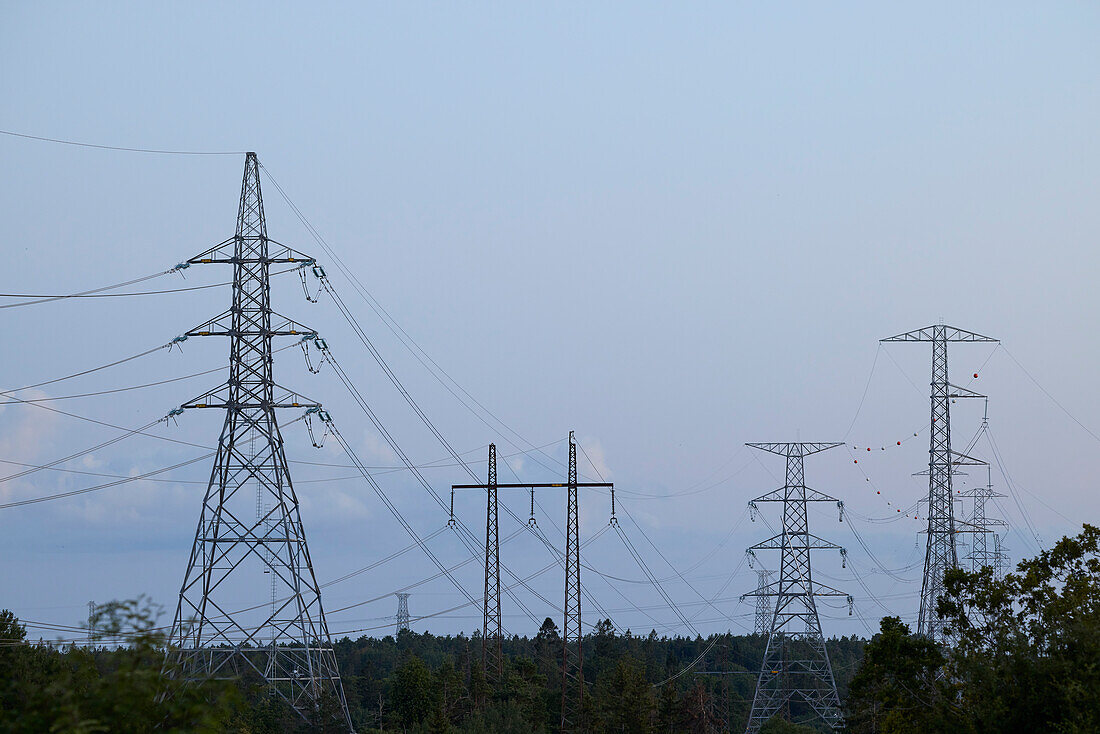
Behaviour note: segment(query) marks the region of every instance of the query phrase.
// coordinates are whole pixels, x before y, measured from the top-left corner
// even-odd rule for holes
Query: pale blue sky
[[[236,5],[0,4],[0,130],[114,145],[208,151],[252,149],[377,298],[458,382],[532,443],[561,440],[571,427],[622,489],[622,502],[676,566],[688,568],[721,544],[751,498],[772,488],[783,466],[749,457],[744,441],[834,440],[893,447],[854,464],[844,449],[809,462],[810,482],[865,517],[884,518],[920,497],[926,433],[896,447],[927,421],[928,348],[895,344],[876,358],[877,339],[941,320],[1003,339],[1008,351],[962,345],[951,353],[958,380],[982,368],[973,388],[990,393],[992,428],[1023,508],[1046,541],[1100,515],[1093,478],[1097,442],[1057,408],[1013,362],[1009,353],[1093,432],[1100,433],[1100,393],[1095,384],[1100,168],[1100,11],[1093,3],[998,3],[478,4]],[[162,156],[75,148],[0,136],[0,238],[7,256],[0,292],[68,292],[161,271],[232,233],[242,158]],[[199,507],[201,484],[136,483],[71,500],[0,511],[0,603],[31,619],[75,623],[89,600],[147,594],[173,608]],[[227,290],[57,303],[0,311],[8,348],[0,389],[18,387],[159,345],[226,307]],[[409,542],[396,523],[359,482],[300,484],[304,516],[319,579],[335,578]],[[296,279],[277,280],[276,306],[320,329],[412,457],[425,462],[445,455],[385,381],[329,302],[305,304]],[[409,355],[330,266],[336,283],[403,379],[459,451],[507,441],[469,414]],[[42,464],[118,434],[44,410],[7,404],[0,413],[0,460]],[[153,389],[47,404],[125,426],[144,424],[213,384],[213,375]],[[44,389],[49,397],[185,375],[225,363],[225,344],[188,344],[186,350]],[[310,376],[290,350],[278,364],[279,380],[323,400],[369,461],[393,464],[332,375]],[[895,614],[914,616],[920,586],[880,575],[833,509],[814,514],[815,532],[848,546],[866,582]],[[66,468],[122,475],[195,456],[195,449],[153,440],[127,441]],[[326,591],[330,609],[381,594],[432,573],[428,560],[412,555]],[[747,547],[769,532],[747,521],[691,576],[704,595],[717,593]],[[922,522],[871,523],[853,522],[888,567],[905,565]],[[419,488],[394,473],[381,481],[417,527],[428,533],[446,520]],[[88,485],[95,477],[47,471],[0,484],[3,502]],[[270,185],[265,192],[271,236],[320,257],[320,250]],[[608,610],[658,604],[658,595],[635,583],[612,588],[590,575],[584,581]],[[732,623],[699,606],[704,632],[752,621],[735,597],[756,582],[741,572],[719,598]],[[587,560],[609,574],[640,577],[615,535],[604,535]],[[384,623],[397,602],[387,599],[331,618],[334,633]],[[163,434],[206,445],[217,440],[218,416],[191,413]],[[444,582],[413,590],[413,615],[451,607],[460,597]],[[510,565],[531,572],[549,557],[522,535],[506,547]],[[819,564],[829,583],[867,597],[850,572],[829,556]],[[979,424],[981,405],[958,406],[955,435],[968,439]],[[586,534],[606,523],[606,498],[585,498]],[[297,427],[287,433],[292,457],[315,461],[319,455]],[[473,630],[479,615],[431,619],[432,631]],[[831,634],[866,631],[839,610],[824,625]],[[673,493],[726,477],[708,491],[660,500],[629,495]],[[540,589],[557,604],[562,582],[557,571],[539,578]],[[191,270],[186,285],[222,282],[229,273]],[[465,476],[453,467],[429,474],[439,490]],[[506,605],[506,626],[533,633],[534,624]],[[465,551],[445,533],[433,543],[453,561]],[[530,480],[556,479],[529,460],[515,470]],[[1029,536],[1015,533],[1008,540],[1016,556],[1035,551]],[[619,625],[649,629],[654,620],[624,610]],[[472,528],[482,523],[474,497],[459,506]],[[201,483],[209,469],[200,464],[171,477]],[[874,362],[875,369],[859,419],[846,435]],[[679,581],[669,591],[686,604],[699,599]],[[1002,507],[1016,529],[1024,524],[1011,498]],[[872,624],[884,609],[861,599],[861,611]],[[462,572],[476,595],[480,573],[470,566]],[[650,549],[647,557],[660,577],[671,573]],[[299,481],[332,475],[303,465]],[[526,598],[540,618],[556,612]],[[671,610],[649,612],[672,625]]]

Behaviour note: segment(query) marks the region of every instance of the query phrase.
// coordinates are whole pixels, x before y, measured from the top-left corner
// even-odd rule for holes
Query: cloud
[[[579,444],[579,448],[583,447],[578,457],[578,473],[584,475],[586,468],[594,468],[598,475],[607,481],[611,481],[613,473],[606,461],[604,449],[598,439],[588,438]]]
[[[33,464],[38,462],[43,454],[42,448],[54,446],[60,417],[55,413],[37,409],[32,405],[24,405],[3,413],[3,419],[0,423],[0,459],[15,463],[3,465],[2,476],[10,476],[31,469],[17,464]],[[29,490],[39,483],[27,478],[0,482],[0,500],[6,501],[30,494]],[[28,390],[21,395],[25,400],[47,397],[47,393],[37,390]]]
[[[515,474],[520,475],[525,464],[524,457],[522,456],[517,456],[504,460]]]
[[[372,431],[365,432],[365,434],[362,444],[366,458],[365,464],[395,464],[398,458],[390,446],[382,440],[378,434]]]

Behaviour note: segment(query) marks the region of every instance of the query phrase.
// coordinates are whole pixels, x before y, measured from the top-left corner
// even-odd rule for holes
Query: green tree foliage
[[[1078,536],[1060,540],[1054,547],[1018,564],[1017,571],[997,580],[989,568],[974,573],[954,569],[945,575],[945,594],[938,607],[955,643],[944,652],[911,634],[897,619],[883,619],[882,632],[867,645],[863,665],[853,680],[847,704],[850,731],[862,733],[955,732],[962,734],[1037,734],[1041,732],[1076,734],[1100,731],[1100,530],[1087,524]]]
[[[948,721],[957,724],[945,710],[945,702],[950,700],[953,688],[942,674],[946,660],[938,647],[926,638],[912,635],[898,617],[886,617],[881,622],[881,631],[865,648],[863,662],[850,684],[846,705],[848,730],[854,734],[873,734],[892,732],[899,734],[944,731]]]
[[[593,694],[595,722],[599,731],[622,732],[628,734],[648,734],[654,730],[655,708],[655,698],[652,685],[646,680],[644,667],[641,662],[632,657],[620,658],[613,668],[605,672],[598,680]]]
[[[432,673],[419,657],[411,656],[394,673],[392,685],[392,695],[393,707],[403,727],[409,727],[422,723],[436,707],[438,691],[434,684]]]
[[[26,645],[24,629],[10,613],[0,614],[0,732],[129,732],[160,731],[231,732],[239,734],[344,732],[337,701],[324,699],[307,723],[254,677],[234,685],[181,686],[163,672],[165,638],[155,625],[155,611],[146,602],[129,602],[102,607],[95,623],[100,640],[94,650]],[[480,665],[480,636],[440,636],[403,631],[396,636],[339,640],[334,644],[353,723],[360,734],[381,732],[471,734],[554,734],[559,730],[561,711],[561,636],[557,625],[548,618],[535,636],[505,638],[503,676],[486,676]],[[585,702],[582,716],[590,732],[713,732],[743,729],[765,640],[757,636],[661,637],[654,631],[641,635],[618,631],[610,620],[600,620],[584,641]],[[863,643],[848,638],[828,641],[830,655],[840,670],[853,669]],[[728,676],[693,674],[701,669],[735,672]],[[706,650],[698,668],[684,670]],[[109,647],[107,639],[123,641]]]
[[[92,622],[94,640],[126,640],[109,654],[101,649],[97,654],[80,647],[57,648],[25,644],[25,629],[8,610],[0,614],[0,730],[11,732],[63,732],[71,734],[89,734],[96,732],[220,732],[229,729],[239,697],[234,686],[213,683],[202,686],[180,684],[164,668],[164,634],[156,627],[157,610],[144,599],[103,605],[95,610]]]

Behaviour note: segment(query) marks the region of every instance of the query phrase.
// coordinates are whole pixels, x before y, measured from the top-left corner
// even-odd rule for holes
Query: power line
[[[872,381],[879,357],[882,351],[882,345],[880,341],[876,350],[874,359],[858,405],[854,415],[842,439],[846,440],[854,426],[861,412],[869,390]]]
[[[494,414],[464,388],[425,351],[373,296],[286,193],[267,167],[264,171],[292,211],[321,248],[329,255],[357,292],[401,343],[450,394],[488,428],[493,429],[486,420],[453,390],[451,384],[499,425],[529,447],[534,445]],[[544,452],[538,451],[548,460],[561,466],[565,465]],[[532,455],[533,461],[549,471],[555,471]],[[506,436],[501,437],[517,449],[521,447]]]
[[[246,151],[198,151],[155,149],[135,147],[130,147],[91,143],[27,134],[4,130],[0,130],[0,134],[21,138],[45,142],[74,146],[108,150],[154,154],[173,155],[206,156],[244,155]]]
[[[0,305],[0,309],[14,308],[51,302],[60,300],[86,298],[109,298],[156,295],[195,291],[222,287],[232,285],[232,282],[227,282],[169,289],[125,292],[121,293],[105,293],[101,291],[111,290],[176,272],[181,271],[182,267],[178,266],[170,270],[122,283],[90,290],[67,294],[28,294],[0,293],[0,297],[37,299],[18,303]],[[291,272],[295,272],[300,268],[290,268],[270,273],[271,277]]]

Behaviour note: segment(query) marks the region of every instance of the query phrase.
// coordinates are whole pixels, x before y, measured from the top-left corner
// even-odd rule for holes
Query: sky
[[[0,3],[0,130],[53,139],[204,155],[153,154],[74,146],[0,134],[0,241],[7,256],[0,287],[5,294],[69,294],[159,273],[233,234],[244,151],[251,151],[347,268],[339,269],[266,176],[263,183],[270,236],[318,258],[368,336],[447,441],[483,476],[487,444],[499,446],[502,481],[560,481],[571,429],[582,447],[581,474],[614,481],[622,530],[692,626],[682,624],[608,524],[610,498],[596,491],[581,495],[586,627],[604,609],[621,629],[683,634],[751,628],[753,607],[737,598],[757,584],[743,553],[780,522],[773,506],[752,522],[745,504],[782,483],[783,460],[745,448],[753,441],[843,441],[848,445],[806,460],[808,484],[845,502],[844,523],[832,504],[813,508],[810,529],[850,550],[845,568],[835,552],[815,557],[814,578],[852,593],[856,608],[821,606],[825,634],[867,634],[887,612],[914,621],[919,599],[926,479],[911,476],[927,466],[929,345],[879,343],[879,339],[941,321],[1000,339],[1000,345],[952,345],[952,379],[989,396],[989,431],[971,452],[989,460],[1014,561],[1100,517],[1093,472],[1100,432],[1096,344],[1100,145],[1100,9],[1090,3],[784,3],[330,4],[30,4]],[[178,470],[65,499],[0,510],[0,605],[35,623],[80,625],[88,602],[147,596],[174,612],[210,465],[202,460]],[[15,393],[0,409],[0,503],[70,491],[188,461],[215,446],[223,417],[201,410],[67,461],[62,460],[147,423],[218,384],[222,371],[138,389],[74,398],[225,368],[228,344],[198,339],[105,370]],[[229,306],[228,269],[209,264],[119,290],[209,288],[144,296],[91,298],[0,308],[7,349],[0,390],[11,391],[157,348]],[[413,542],[331,442],[314,450],[300,421],[285,431],[316,576],[324,583],[375,563]],[[392,633],[397,590],[410,585],[413,630],[452,633],[480,628],[480,613],[452,586],[416,548],[323,591],[334,636]],[[328,296],[308,304],[296,274],[272,279],[275,309],[317,329],[396,440],[416,463],[445,501],[450,484],[470,481],[395,390]],[[276,356],[276,379],[322,402],[365,463],[384,468],[400,463],[327,366],[313,376],[295,348]],[[448,565],[469,558],[439,505],[404,472],[377,469],[378,482],[415,529]],[[556,565],[519,590],[504,602],[505,628],[532,635],[545,615],[561,621],[562,571]],[[522,577],[554,562],[546,548],[505,516],[502,561]],[[444,373],[430,370],[354,289],[350,272]],[[539,494],[539,525],[560,548],[565,497]],[[951,406],[960,449],[981,426],[983,400]],[[455,514],[477,534],[484,523],[484,499],[459,493]],[[454,573],[473,596],[480,596],[481,570],[475,560]],[[529,498],[513,492],[501,499],[522,521]],[[986,481],[979,469],[960,479],[963,489]]]

